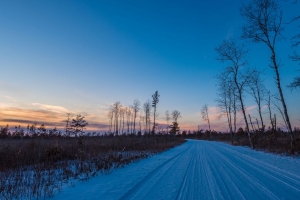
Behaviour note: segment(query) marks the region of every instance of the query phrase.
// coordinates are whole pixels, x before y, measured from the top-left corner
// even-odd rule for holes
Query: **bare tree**
[[[260,72],[256,71],[254,71],[248,83],[249,93],[254,99],[254,100],[258,106],[258,110],[257,108],[259,114],[262,128],[263,133],[265,129],[265,127],[262,116],[262,102],[264,101],[266,94],[266,90],[262,80],[260,76]]]
[[[150,124],[151,108],[151,104],[149,100],[145,102],[143,106],[145,115],[146,131],[148,131],[149,134],[150,132]]]
[[[178,118],[181,117],[181,113],[179,111],[175,110],[173,110],[171,114],[173,118],[173,121],[176,122],[177,122]]]
[[[65,121],[66,122],[66,126],[65,131],[66,136],[70,136],[70,130],[71,128],[69,126],[71,119],[71,113],[66,113],[66,117],[67,117]]]
[[[241,15],[246,19],[247,23],[243,28],[243,37],[246,39],[251,39],[253,43],[263,43],[269,48],[271,56],[271,62],[270,67],[274,69],[275,73],[275,82],[277,86],[279,93],[286,121],[287,121],[287,127],[291,137],[291,145],[292,153],[294,150],[294,137],[286,105],[281,86],[281,82],[279,70],[280,64],[277,57],[276,50],[276,44],[278,40],[282,37],[282,11],[279,5],[279,0],[251,0],[249,4],[241,6]]]
[[[133,118],[134,116],[133,123],[133,133],[136,134],[135,125],[137,114],[139,112],[140,108],[139,109],[140,103],[140,101],[136,99],[135,99],[133,103],[132,110],[133,108],[133,115],[134,113]]]
[[[253,149],[254,147],[252,143],[252,142],[245,110],[243,99],[243,93],[247,82],[252,73],[253,72],[248,72],[247,75],[241,72],[242,69],[247,66],[247,63],[245,59],[247,52],[245,49],[244,45],[239,45],[232,39],[227,39],[229,40],[224,40],[222,44],[218,46],[215,50],[217,51],[218,55],[217,60],[221,61],[222,62],[229,62],[230,66],[225,69],[229,72],[228,73],[232,75],[232,78],[236,88],[238,97],[246,126],[247,131],[250,144]]]
[[[168,131],[169,127],[169,123],[170,117],[169,110],[168,110],[165,112],[167,124],[167,134],[169,133],[169,129]]]
[[[266,105],[268,106],[269,114],[270,121],[272,128],[272,130],[276,130],[276,126],[274,126],[274,119],[272,118],[271,105],[271,96],[270,91],[267,91]]]
[[[113,111],[114,115],[115,122],[114,131],[114,132],[117,136],[119,132],[119,121],[120,111],[122,106],[120,102],[118,101],[116,102],[112,105],[111,110]]]
[[[108,113],[109,123],[109,133],[112,133],[113,119],[114,114],[111,106],[110,109]]]
[[[210,124],[208,111],[208,107],[207,104],[205,104],[202,109],[201,112],[203,120],[207,121],[208,123],[210,134],[210,140],[212,140],[212,137]]]
[[[130,107],[125,107],[125,112],[127,124],[127,132],[129,135],[130,131],[130,126],[131,116],[132,112]]]
[[[273,102],[272,102],[276,109],[280,114],[284,123],[283,127],[284,125],[288,130],[288,126],[287,121],[284,114],[281,106],[279,102],[280,102],[280,97],[279,99],[278,95],[275,95],[273,99]]]
[[[171,131],[170,129],[170,134],[175,136],[177,132],[178,133],[180,132],[180,128],[177,121],[180,116],[181,118],[181,113],[179,111],[175,110],[173,110],[171,114],[173,119],[172,125],[170,125]]]
[[[158,105],[160,94],[159,96],[158,91],[156,91],[152,96],[153,100],[152,101],[152,107],[154,108],[153,117],[154,118],[153,123],[152,133],[153,135],[155,134],[156,122],[155,122],[157,114],[156,111],[157,103]]]
[[[231,137],[231,142],[233,145],[234,135],[232,121],[233,108],[235,104],[236,103],[232,102],[236,100],[235,95],[233,92],[235,85],[234,85],[232,80],[227,71],[225,71],[217,75],[218,85],[217,83],[218,89],[218,94],[217,92],[218,97],[216,100],[218,108],[219,108],[221,113],[220,118],[224,115],[226,116]]]

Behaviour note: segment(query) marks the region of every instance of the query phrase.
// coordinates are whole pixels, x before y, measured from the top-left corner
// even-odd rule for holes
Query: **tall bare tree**
[[[232,75],[233,81],[236,87],[238,97],[242,112],[243,112],[244,119],[251,148],[254,148],[251,138],[251,136],[247,118],[246,115],[243,98],[243,94],[247,82],[252,73],[253,72],[249,72],[246,74],[241,72],[242,69],[247,66],[247,62],[245,58],[247,53],[247,51],[244,46],[245,45],[240,45],[234,40],[230,38],[231,39],[225,40],[223,41],[221,45],[220,45],[215,49],[218,54],[217,60],[221,61],[222,62],[229,62],[230,66],[225,69],[229,72],[228,73]]]
[[[210,140],[212,140],[212,137],[211,130],[209,117],[208,108],[207,104],[205,104],[202,108],[201,112],[203,120],[207,121],[208,123],[210,135]]]
[[[173,110],[171,114],[173,118],[173,121],[176,122],[177,122],[178,118],[181,117],[181,113],[177,110]]]
[[[167,125],[167,135],[169,132],[168,128],[169,130],[169,126],[170,114],[168,109],[165,113],[166,117]]]
[[[66,122],[66,126],[65,131],[66,136],[70,136],[70,128],[71,130],[70,125],[71,117],[71,113],[66,113],[66,117],[67,117],[65,121]]]
[[[286,121],[287,121],[287,127],[291,137],[291,145],[292,153],[294,150],[294,137],[286,105],[282,90],[279,69],[281,65],[278,60],[276,50],[276,46],[277,42],[282,36],[282,30],[283,32],[282,23],[282,10],[280,9],[279,0],[251,0],[248,4],[241,7],[241,14],[247,22],[243,28],[243,38],[249,39],[254,43],[263,43],[269,48],[270,52],[270,58],[271,62],[270,67],[274,69],[275,75],[275,82],[277,86],[279,93]]]
[[[218,85],[217,83],[218,89],[218,94],[217,92],[218,97],[216,101],[221,113],[220,118],[224,115],[228,118],[227,119],[229,130],[231,137],[231,143],[233,144],[234,137],[233,124],[233,123],[236,124],[234,120],[236,119],[236,112],[234,112],[236,102],[235,93],[234,95],[235,86],[229,75],[227,71],[225,71],[217,75]],[[234,115],[234,119],[232,119],[232,114]]]
[[[131,116],[132,112],[130,107],[125,107],[125,112],[127,124],[127,134],[131,133],[130,132],[130,126]]]
[[[153,100],[152,101],[152,107],[154,108],[153,117],[154,121],[153,119],[153,125],[152,132],[153,136],[155,133],[156,123],[155,119],[156,121],[157,111],[156,113],[157,103],[158,105],[160,94],[159,96],[158,91],[156,91],[152,96]]]
[[[112,110],[114,114],[115,123],[114,130],[114,132],[117,136],[119,132],[119,121],[120,111],[122,106],[120,102],[118,101],[116,102],[112,105],[111,111]]]
[[[149,100],[145,102],[143,106],[145,115],[146,130],[149,134],[150,132],[150,124],[151,108],[151,104]]]
[[[135,125],[137,115],[140,109],[140,101],[136,99],[135,99],[133,103],[132,110],[133,108],[133,133],[136,134]]]

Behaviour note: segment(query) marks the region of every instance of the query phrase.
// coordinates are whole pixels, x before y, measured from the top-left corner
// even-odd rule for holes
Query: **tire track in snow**
[[[189,164],[185,172],[184,177],[179,188],[179,190],[177,194],[176,199],[182,199],[185,195],[187,193],[186,191],[188,187],[187,182],[189,177],[188,176],[188,172],[192,170],[191,169],[192,164],[195,164],[195,152],[194,152],[191,159]]]
[[[169,163],[173,161],[174,161],[170,167],[168,167],[168,169],[174,164],[176,160],[180,158],[185,152],[189,150],[192,146],[189,146],[188,148],[164,162],[158,166],[153,170],[145,177],[140,181],[131,189],[120,198],[120,200],[132,199],[139,191],[140,190],[145,186],[150,179],[154,176],[164,167]]]
[[[264,166],[262,162],[255,162],[251,159],[246,160],[248,156],[245,158],[242,156],[243,154],[230,151],[230,153],[225,150],[216,153],[218,154],[229,163],[237,163],[237,166],[233,166],[236,170],[238,166],[243,166],[243,168],[239,167],[239,170],[243,171],[247,176],[251,178],[252,181],[257,182],[255,183],[261,187],[257,189],[262,189],[272,197],[272,199],[277,199],[282,197],[278,194],[283,194],[287,190],[294,189],[284,195],[288,198],[298,198],[300,191],[299,186],[300,188],[300,180],[296,180],[283,174],[279,173],[273,169],[268,168],[268,165]]]
[[[235,178],[231,179],[235,182],[234,183],[236,186],[247,187],[247,188],[246,192],[242,187],[241,189],[245,195],[254,199],[264,199],[262,198],[271,199],[279,199],[259,181],[246,170],[244,168],[245,166],[236,165],[237,162],[233,162],[230,160],[217,150],[211,147],[207,147],[210,148],[213,153],[215,160],[219,160],[222,167],[226,172],[227,173],[232,175],[230,176]]]

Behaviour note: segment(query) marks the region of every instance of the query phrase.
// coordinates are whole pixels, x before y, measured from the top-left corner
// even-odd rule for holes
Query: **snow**
[[[182,145],[167,151],[116,170],[109,174],[99,176],[84,182],[78,182],[73,186],[66,187],[59,193],[50,198],[51,200],[74,199],[174,199],[300,199],[300,163],[299,159],[264,153],[255,151],[248,148],[232,146],[224,143],[204,141],[190,140]]]

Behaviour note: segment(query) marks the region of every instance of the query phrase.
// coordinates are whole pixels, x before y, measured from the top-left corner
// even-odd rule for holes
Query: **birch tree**
[[[255,148],[254,147],[252,143],[248,122],[246,115],[244,103],[243,98],[243,94],[248,80],[251,75],[252,72],[242,73],[241,71],[246,67],[247,67],[246,55],[248,52],[245,48],[243,44],[239,45],[236,41],[230,38],[231,39],[225,40],[217,47],[215,49],[218,55],[217,60],[218,60],[224,63],[224,62],[229,63],[229,65],[226,69],[229,74],[231,74],[234,83],[236,88],[239,102],[242,110],[245,123],[247,131],[249,141],[251,148]]]
[[[287,123],[287,127],[290,134],[291,140],[291,145],[292,153],[294,150],[294,137],[290,121],[286,104],[281,85],[281,82],[279,68],[281,65],[277,57],[276,47],[278,40],[282,38],[282,30],[283,32],[282,23],[282,10],[280,9],[279,0],[251,0],[248,4],[241,7],[241,14],[247,22],[243,28],[243,38],[251,40],[254,43],[261,43],[266,45],[269,50],[270,54],[270,68],[274,69],[275,75],[275,82],[279,93],[280,99],[282,105],[285,118]]]
[[[209,117],[208,108],[207,104],[205,104],[202,108],[201,112],[202,116],[202,119],[208,122],[209,129],[210,135],[210,140],[212,140],[212,137],[211,130]]]

